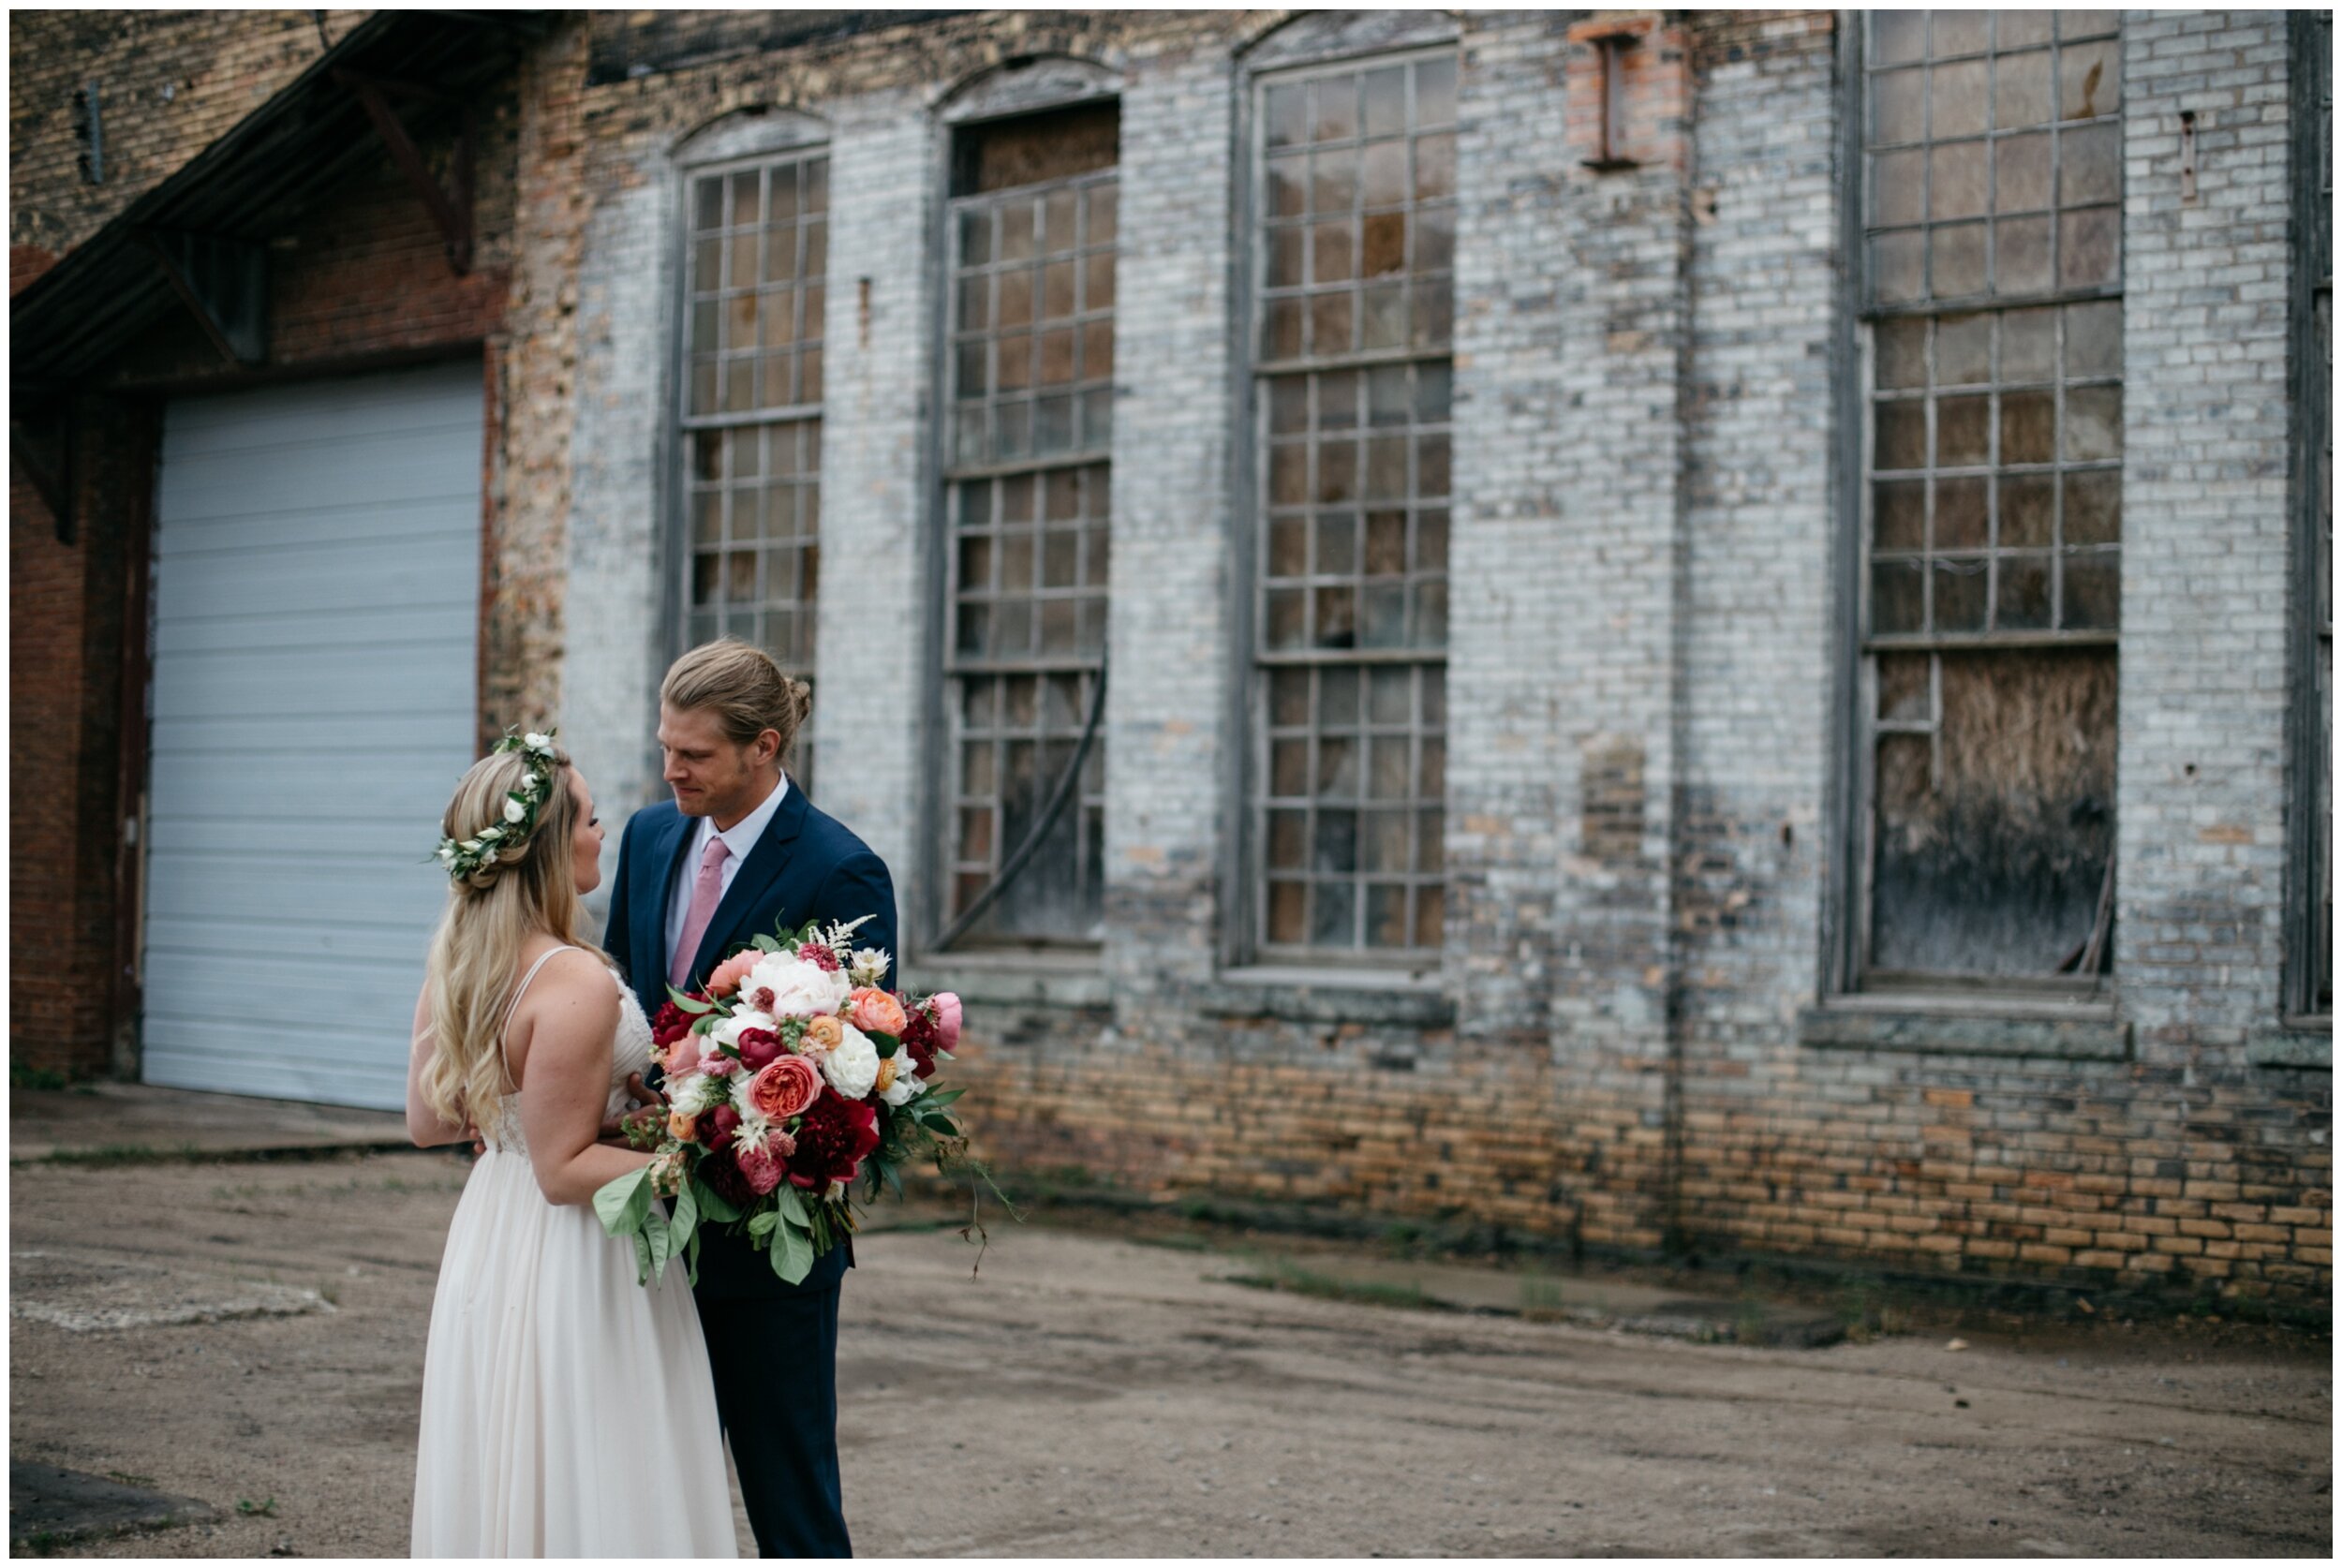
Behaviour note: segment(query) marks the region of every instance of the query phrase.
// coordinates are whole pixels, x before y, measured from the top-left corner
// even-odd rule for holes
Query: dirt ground
[[[2323,1339],[2226,1341],[2115,1331],[1971,1338],[1955,1352],[1939,1329],[1800,1351],[1704,1345],[1509,1317],[1396,1308],[1253,1288],[1231,1280],[1261,1265],[1196,1237],[996,1222],[982,1264],[952,1230],[913,1225],[866,1237],[845,1293],[839,1371],[846,1512],[864,1556],[2329,1555],[2332,1364]],[[74,1555],[404,1555],[423,1340],[437,1255],[465,1166],[448,1156],[407,1152],[306,1162],[19,1165],[11,1175],[10,1456],[207,1501],[215,1521],[55,1548]]]

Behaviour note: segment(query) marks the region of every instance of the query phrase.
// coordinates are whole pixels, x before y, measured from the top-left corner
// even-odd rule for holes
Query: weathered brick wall
[[[19,10],[9,16],[10,244],[35,247],[52,259],[72,248],[283,87],[369,13],[364,11],[230,10]],[[91,81],[98,83],[104,180],[87,184],[82,162],[87,144],[73,98]]]

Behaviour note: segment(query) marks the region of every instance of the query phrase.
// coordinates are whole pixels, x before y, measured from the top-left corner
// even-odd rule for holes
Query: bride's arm
[[[410,1058],[406,1088],[406,1120],[410,1138],[418,1147],[428,1147],[459,1142],[469,1136],[467,1128],[445,1124],[424,1100],[421,1087],[422,1074],[434,1047],[430,1029],[429,995],[427,986],[418,999],[411,1033]]]
[[[610,1056],[621,1011],[615,979],[596,959],[582,954],[556,958],[526,997],[530,1016],[526,1054],[521,1064],[520,1117],[534,1173],[546,1200],[556,1205],[586,1205],[603,1184],[649,1163],[649,1154],[596,1143],[610,1091]]]

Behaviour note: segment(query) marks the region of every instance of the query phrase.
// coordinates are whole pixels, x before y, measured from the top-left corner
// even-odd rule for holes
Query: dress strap
[[[553,957],[562,953],[583,950],[572,946],[564,945],[549,950],[539,957],[526,973],[514,992],[497,1035],[497,1049],[505,1081],[517,1087],[510,1069],[506,1047],[510,1025],[527,988],[547,962]]]

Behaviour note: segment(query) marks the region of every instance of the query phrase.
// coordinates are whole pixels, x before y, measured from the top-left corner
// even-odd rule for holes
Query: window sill
[[[2131,1029],[2105,998],[2064,1002],[2038,997],[2024,998],[1872,993],[1833,998],[1799,1014],[1799,1041],[1808,1046],[2079,1060],[2125,1060],[2130,1057]]]
[[[2288,1016],[2277,1030],[2263,1031],[2247,1040],[2247,1059],[2253,1066],[2332,1071],[2333,1017],[2329,1016]]]
[[[992,953],[946,953],[905,963],[906,984],[917,992],[953,991],[966,1002],[997,1005],[1079,1009],[1111,1006],[1111,990],[1095,952],[1058,953],[1015,952]]]
[[[1329,1024],[1357,1023],[1440,1028],[1453,1023],[1456,1009],[1434,977],[1394,976],[1368,971],[1351,972],[1290,965],[1261,965],[1221,970],[1214,983],[1196,990],[1193,1000],[1199,1013],[1219,1017],[1267,1017],[1296,1022]]]

